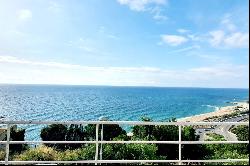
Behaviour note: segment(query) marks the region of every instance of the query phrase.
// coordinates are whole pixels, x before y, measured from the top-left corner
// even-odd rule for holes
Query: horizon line
[[[217,89],[248,89],[249,91],[249,87],[205,87],[189,86],[151,86],[135,85],[108,85],[102,84],[98,85],[94,84],[52,84],[36,83],[0,83],[0,87],[2,85],[23,85],[46,86],[94,86],[113,87],[136,87],[155,88],[200,88]]]

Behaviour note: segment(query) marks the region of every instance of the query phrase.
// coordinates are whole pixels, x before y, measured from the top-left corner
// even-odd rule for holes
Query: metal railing
[[[129,121],[0,121],[0,124],[4,124],[7,125],[7,141],[0,141],[0,144],[5,144],[5,161],[0,161],[0,164],[53,164],[70,164],[91,163],[96,165],[103,163],[170,163],[174,162],[179,164],[192,162],[197,163],[201,163],[233,162],[240,162],[244,161],[248,163],[249,159],[227,159],[205,160],[182,160],[182,145],[189,144],[240,144],[238,143],[248,144],[250,141],[182,141],[181,136],[182,127],[186,126],[211,125],[216,125],[220,126],[225,125],[225,126],[230,125],[238,126],[239,125],[245,125],[249,126],[249,122],[151,122]],[[81,144],[85,143],[90,144],[96,144],[95,160],[68,161],[9,161],[9,145],[12,144],[39,144],[37,143],[44,144],[48,143],[57,144]],[[10,141],[10,129],[12,125],[17,125],[19,124],[25,125],[30,124],[42,125],[57,124],[62,124],[67,125],[74,124],[83,125],[92,124],[96,125],[96,139],[92,141]],[[99,140],[99,125],[110,125],[112,124],[123,125],[171,125],[178,126],[179,134],[179,141],[103,141],[103,127],[101,129],[101,140]],[[102,144],[131,144],[129,143],[138,144],[175,144],[179,146],[178,160],[102,160]],[[101,145],[100,152],[99,151],[99,145]]]

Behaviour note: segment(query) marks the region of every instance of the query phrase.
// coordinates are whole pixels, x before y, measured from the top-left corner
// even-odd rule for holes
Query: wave
[[[218,111],[219,109],[219,107],[218,106],[208,105],[201,105],[204,107],[214,108],[215,111]]]

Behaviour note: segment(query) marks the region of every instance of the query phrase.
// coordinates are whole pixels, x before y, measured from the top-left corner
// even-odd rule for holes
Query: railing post
[[[95,161],[95,165],[99,164],[98,163],[97,160],[98,162],[98,150],[99,152],[98,148],[99,144],[98,143],[98,139],[99,133],[98,135],[99,129],[99,124],[96,124],[96,148]]]
[[[102,160],[102,147],[103,149],[102,145],[103,146],[101,142],[101,144],[100,147],[101,145],[100,150],[100,160]],[[103,141],[103,125],[102,123],[101,132],[101,141]]]
[[[101,138],[100,151],[100,160],[102,160],[103,144],[102,142],[103,140],[103,138],[104,126],[102,122],[101,127]],[[108,121],[108,118],[103,116],[102,115],[99,119],[99,121]],[[101,163],[100,164],[101,166]]]
[[[181,156],[182,148],[181,150],[182,146],[181,148],[182,144],[180,143],[182,143],[181,138],[182,127],[183,126],[179,125],[179,160],[178,164],[181,165],[182,165],[181,159],[182,161],[182,154]]]
[[[9,124],[7,124],[7,136],[6,149],[5,154],[6,152],[5,157],[5,165],[8,165],[9,157],[9,149],[10,135],[10,131],[11,125]]]

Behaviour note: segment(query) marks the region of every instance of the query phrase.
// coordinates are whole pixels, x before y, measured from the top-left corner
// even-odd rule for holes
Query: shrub
[[[40,135],[43,141],[83,141],[85,137],[84,138],[85,133],[84,132],[84,127],[83,129],[82,125],[70,125],[69,127],[65,125],[57,124],[53,124],[43,128]],[[75,149],[80,147],[83,145],[81,144],[44,144],[50,147],[53,147],[59,150],[71,149]]]
[[[5,160],[5,151],[1,150],[0,153],[0,159],[1,161]]]
[[[28,150],[23,152],[22,154],[18,155],[14,158],[14,160],[29,161],[31,160],[36,161],[52,161],[57,160],[58,156],[58,152],[54,149],[50,147],[43,146],[39,146],[39,147],[31,149]]]
[[[41,130],[40,137],[41,137],[43,141],[65,141],[66,133],[67,133],[67,129],[66,125],[58,124],[53,124],[51,125],[50,125],[46,127]],[[65,147],[65,145],[61,144],[45,144],[46,146],[53,147],[57,149],[64,149]]]
[[[25,129],[20,129],[14,130],[13,126],[10,131],[10,139],[13,141],[24,141],[25,135]],[[9,145],[10,149],[10,152],[13,153],[19,153],[24,150],[27,150],[28,149],[28,145],[22,144],[11,144]]]
[[[95,145],[90,145],[88,146],[83,148],[72,150],[68,150],[58,153],[58,160],[65,161],[69,161],[86,160],[94,160],[96,150]]]
[[[121,144],[119,145],[113,145],[113,147],[107,148],[109,147],[104,148],[114,151],[114,152],[117,151],[112,158],[116,159],[125,160],[154,160],[158,158],[156,153],[157,151],[157,146],[154,144]],[[106,152],[108,151],[103,151]],[[107,154],[109,154],[108,152]],[[107,159],[109,159],[108,157]]]
[[[103,140],[109,141],[116,137],[118,137],[120,135],[126,135],[126,131],[122,129],[119,125],[115,124],[110,124],[106,125],[103,125],[103,131],[104,135]],[[92,140],[96,138],[96,125],[90,124],[86,126],[85,127],[86,139],[88,140]],[[102,125],[100,125],[99,130],[99,135],[100,137],[101,129]]]
[[[206,144],[208,145],[204,145],[205,149],[206,153],[207,151],[207,157],[206,155],[205,159],[245,159],[249,158],[249,155],[245,152],[243,151],[246,151],[246,145],[232,144]],[[213,165],[248,165],[247,162],[230,162],[228,163],[213,163]],[[210,136],[211,136],[209,140],[212,141],[220,141],[225,140],[224,137],[217,134],[210,134]],[[207,163],[208,165],[211,163]]]
[[[65,140],[70,141],[81,141],[85,140],[85,133],[84,129],[82,125],[76,125],[72,124],[72,126],[71,124],[67,130],[67,131],[66,135]],[[75,149],[79,148],[83,146],[83,144],[66,144],[66,148],[69,149]]]
[[[233,128],[231,131],[236,134],[239,141],[248,141],[249,139],[249,126],[248,126],[242,125],[244,126],[238,126]],[[238,146],[236,148],[242,152],[244,154],[249,154],[249,144],[238,144],[234,146]]]
[[[15,129],[15,128],[13,125],[10,129],[10,140],[13,141],[24,141],[25,135],[25,129]],[[9,145],[10,151],[11,154],[18,153],[22,152],[20,151],[26,150],[28,149],[28,145],[22,144],[11,144]],[[6,134],[4,139],[5,141],[7,140],[7,136]]]
[[[238,140],[242,141],[246,141],[249,140],[249,126],[248,126],[242,125],[244,126],[238,126],[232,129],[231,131],[237,135],[238,139]]]
[[[133,132],[134,134],[133,139],[148,140],[169,141],[178,141],[179,139],[179,133],[178,126],[168,125],[151,126],[146,125],[148,126],[134,126],[133,128]],[[179,150],[178,145],[172,144],[157,144],[157,155],[167,157],[167,159],[178,159],[178,154]],[[202,153],[203,146],[199,145],[184,145],[182,146],[183,152],[183,159],[199,159],[203,157],[204,153]],[[199,139],[198,138],[195,134],[195,130],[191,127],[184,127],[182,130],[182,140],[189,141],[196,141]],[[152,121],[148,118],[144,118],[143,121]],[[174,122],[177,120],[175,119],[170,119],[169,122]]]

